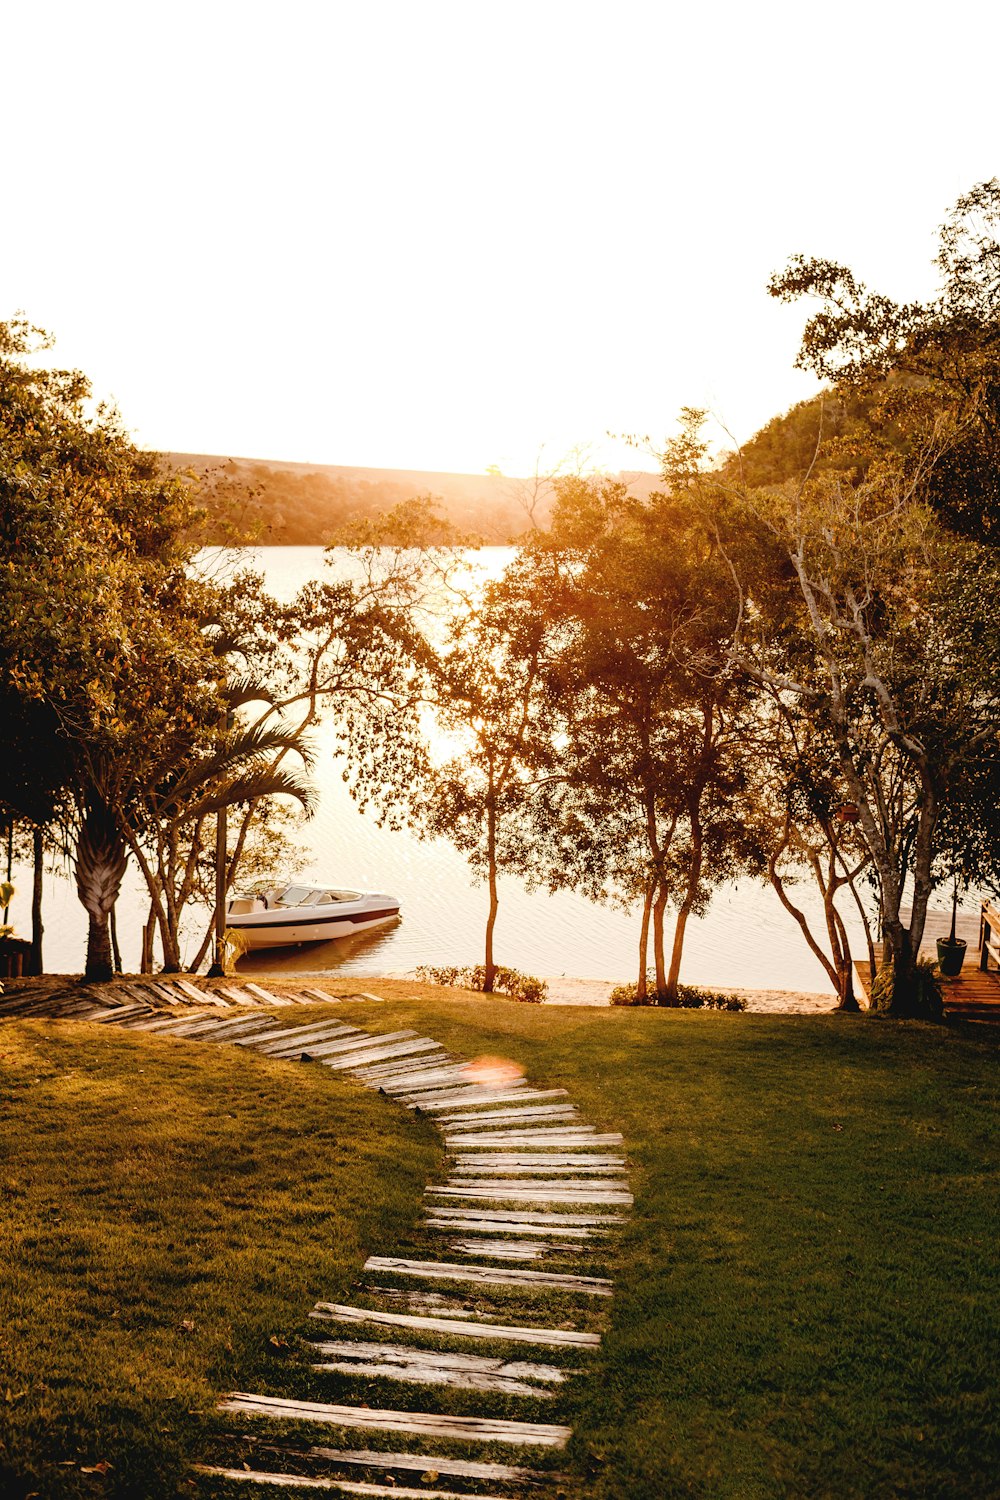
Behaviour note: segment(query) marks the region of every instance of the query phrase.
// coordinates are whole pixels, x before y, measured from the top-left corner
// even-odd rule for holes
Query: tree
[[[727,669],[725,647],[731,617],[723,572],[697,513],[675,487],[641,502],[616,481],[564,480],[551,532],[534,544],[534,554],[554,575],[546,591],[551,640],[546,659],[557,723],[550,732],[559,751],[551,790],[539,804],[562,822],[561,858],[549,867],[550,884],[585,884],[592,895],[611,894],[626,902],[642,901],[639,991],[644,994],[648,940],[651,927],[658,998],[676,1004],[687,919],[706,906],[711,889],[754,857],[738,807],[745,778],[737,749],[747,727],[747,687]],[[670,902],[677,908],[669,964],[666,958],[664,916]],[[689,461],[688,431],[666,457],[673,467]]]
[[[949,535],[913,488],[884,475],[854,487],[829,474],[796,486],[746,493],[726,514],[727,496],[717,496],[720,536],[741,593],[734,657],[748,674],[803,712],[833,749],[839,776],[857,816],[857,834],[877,876],[882,933],[893,977],[888,1008],[894,1015],[912,1014],[917,1001],[915,966],[941,846],[942,811],[967,772],[995,749],[1000,721],[1000,685],[994,671],[1000,631],[991,602],[1000,583],[997,563],[988,551]],[[909,920],[904,922],[903,901],[908,889],[912,894]]]
[[[973,540],[1000,544],[1000,240],[1000,179],[979,183],[959,199],[941,228],[936,264],[942,280],[938,295],[927,302],[897,303],[887,296],[869,291],[848,268],[822,259],[796,256],[770,281],[770,294],[786,302],[808,296],[823,305],[807,322],[797,363],[834,383],[840,400],[866,412],[859,441],[841,451],[848,461],[900,471],[907,484],[920,474],[923,499],[952,530]],[[931,440],[935,449],[933,466],[925,468]]]

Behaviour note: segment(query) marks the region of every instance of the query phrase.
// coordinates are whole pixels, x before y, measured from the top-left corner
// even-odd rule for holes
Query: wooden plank
[[[465,1114],[440,1116],[436,1122],[442,1126],[489,1125],[498,1128],[508,1122],[515,1126],[524,1121],[566,1123],[580,1120],[576,1108],[571,1105],[544,1105],[533,1108],[487,1111],[479,1116]]]
[[[243,987],[251,993],[271,1005],[279,1007],[294,1005],[294,1001],[284,996],[279,996],[255,983],[244,979]]]
[[[579,1254],[584,1248],[581,1244],[565,1243],[553,1243],[524,1240],[477,1240],[473,1238],[450,1241],[447,1248],[452,1252],[472,1256],[484,1256],[491,1259],[522,1261],[533,1261],[546,1259],[554,1255]],[[455,1226],[448,1226],[453,1231]],[[580,1231],[584,1236],[587,1231]]]
[[[467,1176],[481,1176],[514,1178],[543,1175],[549,1173],[568,1177],[572,1174],[587,1173],[601,1174],[626,1172],[624,1166],[610,1167],[603,1163],[575,1163],[571,1165],[548,1164],[523,1166],[516,1163],[477,1162],[473,1160],[469,1163],[464,1162],[453,1166],[450,1180]],[[485,1153],[492,1157],[493,1153]]]
[[[449,1086],[460,1080],[464,1082],[464,1065],[454,1064],[446,1067],[435,1064],[427,1074],[419,1070],[413,1075],[400,1076],[398,1082],[387,1080],[383,1085],[387,1093],[405,1096],[411,1093],[417,1093],[426,1087],[427,1080],[441,1080]],[[433,1058],[429,1062],[434,1063]]]
[[[600,1335],[577,1330],[505,1325],[458,1319],[387,1312],[319,1302],[310,1313],[311,1317],[322,1320],[377,1324],[383,1326],[405,1328],[426,1333],[561,1347],[597,1347],[600,1342]]]
[[[253,1034],[258,1035],[265,1031],[271,1023],[271,1018],[266,1016],[259,1011],[248,1012],[244,1010],[224,1016],[217,1013],[203,1019],[202,1028],[213,1040],[228,1041],[237,1037]]]
[[[218,995],[207,989],[202,989],[193,985],[183,977],[177,976],[173,982],[186,996],[189,1000],[201,1003],[207,1003],[218,1007],[229,1008],[228,1002]]]
[[[542,1400],[552,1399],[554,1393],[514,1378],[501,1375],[480,1375],[436,1370],[426,1367],[411,1366],[392,1368],[376,1364],[366,1364],[343,1361],[324,1361],[311,1364],[310,1368],[313,1372],[346,1375],[366,1379],[386,1379],[398,1382],[529,1397]]]
[[[429,1039],[416,1038],[412,1041],[397,1043],[391,1046],[380,1046],[359,1054],[352,1054],[320,1058],[322,1064],[337,1070],[352,1070],[370,1061],[374,1061],[421,1052],[434,1045]]]
[[[379,1035],[348,1026],[341,1022],[330,1020],[321,1025],[308,1028],[309,1037],[315,1038],[310,1047],[313,1057],[355,1050],[365,1050],[388,1043],[415,1038],[416,1033],[410,1029]],[[302,1049],[300,1044],[304,1037],[300,1034],[290,1034],[286,1040],[267,1045],[268,1055],[276,1057],[295,1054]],[[329,1036],[329,1041],[322,1040],[322,1036]]]
[[[339,1494],[369,1497],[373,1500],[473,1500],[468,1491],[458,1492],[423,1487],[419,1489],[318,1476],[308,1476],[244,1469],[230,1469],[220,1466],[196,1464],[193,1471],[204,1476],[291,1489],[307,1489],[331,1491]],[[431,1472],[435,1466],[427,1459],[423,1464],[424,1472]]]
[[[259,1006],[261,1002],[241,989],[233,985],[222,985],[217,983],[215,987],[219,992],[239,1005],[248,1006]]]
[[[394,1060],[387,1063],[365,1065],[357,1070],[356,1077],[368,1087],[377,1089],[395,1098],[406,1099],[405,1091],[399,1091],[386,1087],[387,1083],[394,1082],[400,1077],[397,1062]],[[421,1067],[427,1060],[434,1061],[434,1056],[429,1052],[417,1058],[402,1060],[406,1062],[412,1061],[413,1067]],[[441,1052],[442,1060],[448,1055]]]
[[[387,1469],[422,1473],[434,1471],[443,1476],[493,1480],[508,1480],[523,1483],[536,1483],[543,1480],[554,1481],[560,1477],[551,1472],[543,1474],[535,1470],[499,1463],[452,1458],[439,1454],[421,1454],[368,1450],[345,1451],[321,1447],[313,1447],[307,1450],[306,1456],[323,1459],[336,1464],[374,1469]]]
[[[595,1179],[560,1178],[551,1179],[528,1177],[523,1179],[504,1175],[500,1172],[483,1177],[450,1178],[446,1186],[458,1188],[463,1192],[470,1188],[480,1188],[486,1191],[495,1191],[498,1187],[513,1192],[548,1193],[579,1192],[626,1194],[631,1200],[631,1194],[627,1193],[627,1184],[620,1179],[599,1178]],[[426,1192],[438,1191],[435,1187],[428,1186]]]
[[[543,1235],[559,1236],[563,1239],[571,1238],[581,1242],[594,1236],[599,1231],[562,1225],[544,1226],[525,1221],[497,1222],[487,1218],[479,1222],[459,1223],[436,1217],[428,1217],[423,1221],[424,1227],[451,1233],[462,1230],[467,1234],[490,1236],[498,1234]]]
[[[349,1001],[364,1001],[372,1003],[385,1003],[384,998],[373,993],[369,992],[356,992],[343,998]]]
[[[523,1088],[519,1090],[485,1090],[482,1086],[475,1086],[446,1091],[442,1093],[428,1092],[409,1096],[408,1102],[411,1107],[419,1107],[428,1112],[453,1110],[459,1106],[480,1105],[484,1107],[510,1103],[523,1107],[530,1101],[535,1104],[541,1101],[567,1097],[567,1090],[561,1088],[542,1090]]]
[[[504,1374],[556,1384],[563,1383],[569,1374],[581,1373],[554,1366],[522,1361],[511,1361],[504,1357],[479,1355],[449,1351],[428,1350],[403,1344],[324,1340],[317,1342],[307,1342],[306,1347],[330,1357],[349,1360],[378,1361],[393,1365],[414,1365],[473,1373],[487,1373]]]
[[[577,1291],[591,1295],[611,1296],[612,1282],[605,1278],[582,1277],[569,1274],[466,1265],[455,1263],[413,1260],[400,1257],[372,1256],[365,1263],[364,1270],[390,1271],[395,1274],[413,1276],[423,1279],[437,1279],[470,1282],[487,1285],[501,1285]]]
[[[534,1182],[520,1185],[499,1179],[496,1184],[475,1184],[447,1185],[428,1187],[425,1192],[437,1195],[471,1200],[475,1199],[498,1202],[515,1202],[556,1204],[587,1203],[631,1206],[633,1202],[632,1194],[624,1191],[610,1192],[589,1187],[581,1190],[572,1190],[561,1185],[558,1189],[539,1189]]]
[[[626,1166],[625,1157],[615,1154],[592,1154],[565,1152],[549,1152],[475,1152],[455,1154],[453,1171],[467,1168],[509,1167],[521,1170],[538,1167],[553,1171],[574,1167],[587,1171],[600,1168],[608,1170],[624,1170]]]
[[[429,1351],[401,1345],[337,1341],[308,1344],[307,1347],[324,1356],[322,1362],[313,1363],[311,1367],[315,1372],[356,1375],[366,1378],[383,1378],[420,1384],[488,1391],[548,1399],[553,1393],[531,1382],[563,1383],[568,1373],[553,1366],[448,1352]]]
[[[296,1421],[316,1421],[339,1427],[356,1427],[438,1437],[554,1447],[564,1446],[572,1430],[563,1426],[510,1421],[505,1419],[464,1417],[300,1401],[236,1391],[217,1406],[221,1411]]]
[[[259,1044],[280,1042],[293,1038],[310,1037],[320,1033],[334,1035],[339,1028],[339,1034],[361,1036],[366,1035],[357,1028],[344,1023],[327,1019],[321,1022],[291,1025],[274,1025],[278,1018],[269,1016],[263,1016],[258,1013],[252,1018],[257,1028],[257,1040]]]
[[[597,1229],[616,1226],[625,1222],[624,1217],[618,1214],[525,1210],[511,1210],[480,1208],[469,1208],[435,1204],[427,1210],[438,1218],[454,1221],[455,1225],[463,1227],[468,1223],[484,1221],[526,1223],[538,1226],[549,1225],[587,1227]]]
[[[311,1000],[319,1003],[340,1004],[342,998],[330,994],[313,987],[304,987],[300,992]]]
[[[451,1133],[446,1134],[446,1142],[450,1148],[490,1148],[504,1146],[525,1146],[533,1149],[577,1147],[592,1147],[599,1148],[624,1145],[621,1133],[598,1134],[594,1127],[589,1127],[536,1129],[520,1131],[494,1131]]]
[[[368,1034],[336,1020],[327,1020],[312,1025],[277,1028],[257,1035],[249,1044],[267,1055],[277,1057],[285,1055],[294,1056],[303,1049],[303,1045],[335,1040],[356,1045],[369,1042]]]
[[[146,1002],[135,1002],[129,1005],[118,1006],[113,1009],[109,1009],[105,1014],[92,1017],[93,1020],[101,1024],[112,1024],[119,1023],[129,1016],[137,1016],[141,1014],[153,1014],[152,1007]]]

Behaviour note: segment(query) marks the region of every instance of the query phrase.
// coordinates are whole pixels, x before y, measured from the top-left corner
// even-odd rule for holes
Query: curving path
[[[556,1420],[560,1386],[586,1369],[580,1364],[600,1341],[600,1326],[613,1283],[597,1274],[608,1239],[631,1204],[620,1134],[602,1134],[582,1121],[564,1089],[535,1089],[511,1067],[457,1058],[432,1039],[408,1030],[374,1034],[346,1019],[358,1003],[377,1003],[377,996],[336,997],[312,987],[281,996],[251,982],[201,983],[166,978],[98,987],[16,991],[0,1000],[1,1016],[61,1016],[246,1048],[277,1058],[308,1060],[336,1070],[432,1119],[443,1134],[451,1166],[445,1181],[429,1185],[419,1237],[428,1247],[419,1254],[373,1254],[350,1304],[320,1302],[311,1310],[317,1337],[308,1343],[313,1374],[385,1385],[385,1404],[345,1404],[235,1391],[219,1407],[241,1419],[231,1433],[232,1466],[200,1466],[200,1474],[241,1484],[369,1496],[420,1496],[450,1500],[535,1494],[558,1475],[501,1459],[565,1446],[572,1429]],[[388,1435],[396,1451],[303,1444],[300,1433],[314,1428],[340,1442],[352,1432]],[[318,1021],[290,1024],[275,1008],[323,1002],[338,1010]],[[512,1398],[528,1411],[525,1419],[463,1413],[471,1405]],[[275,1423],[291,1423],[300,1441],[275,1439]],[[460,1393],[456,1415],[443,1410],[442,1393]],[[268,1419],[264,1440],[253,1437],[254,1419]],[[270,1466],[247,1466],[264,1450]]]

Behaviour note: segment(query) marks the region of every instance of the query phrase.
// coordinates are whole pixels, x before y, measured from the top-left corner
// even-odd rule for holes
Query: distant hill
[[[346,525],[386,512],[401,502],[417,496],[432,496],[442,514],[461,531],[479,535],[489,542],[506,543],[523,534],[530,526],[529,507],[534,502],[539,520],[546,517],[551,500],[551,485],[494,474],[462,474],[414,470],[377,469],[201,454],[170,453],[163,456],[175,470],[192,470],[199,478],[208,515],[205,540],[211,543],[253,541],[268,545],[324,545]],[[618,475],[642,496],[656,487],[657,475],[636,472]]]

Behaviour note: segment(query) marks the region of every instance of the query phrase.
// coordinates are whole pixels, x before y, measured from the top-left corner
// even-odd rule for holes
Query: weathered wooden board
[[[472,1256],[483,1256],[493,1259],[520,1261],[535,1261],[550,1258],[554,1255],[580,1254],[584,1247],[580,1244],[546,1242],[523,1240],[493,1240],[472,1238],[449,1241],[448,1249],[455,1253]],[[586,1235],[586,1230],[577,1232]],[[453,1231],[455,1226],[448,1226]]]
[[[580,1192],[624,1194],[630,1198],[626,1183],[619,1179],[598,1178],[594,1179],[561,1178],[549,1179],[531,1177],[523,1178],[491,1174],[482,1177],[449,1179],[447,1186],[457,1188],[464,1192],[470,1188],[480,1188],[486,1191],[493,1191],[498,1187],[515,1192],[545,1193]],[[438,1191],[428,1185],[427,1192]]]
[[[404,1432],[420,1435],[556,1447],[564,1446],[571,1432],[568,1427],[546,1424],[526,1423],[494,1418],[461,1417],[291,1400],[235,1391],[219,1404],[218,1410],[235,1413],[252,1414],[287,1420],[320,1422],[339,1427],[351,1427]]]
[[[543,1105],[532,1108],[486,1111],[479,1115],[463,1114],[439,1116],[437,1121],[442,1127],[477,1126],[488,1126],[499,1128],[508,1123],[521,1129],[521,1122],[556,1123],[568,1123],[580,1120],[576,1108],[571,1105]]]
[[[194,1468],[195,1472],[204,1476],[292,1489],[311,1489],[367,1497],[371,1500],[470,1500],[469,1492],[446,1491],[438,1488],[433,1489],[392,1486],[318,1476],[299,1477],[294,1474],[229,1468],[198,1463]],[[424,1471],[429,1472],[429,1460],[423,1463]]]
[[[595,1295],[611,1296],[612,1282],[604,1278],[582,1277],[569,1274],[492,1267],[483,1265],[472,1266],[455,1263],[413,1260],[400,1257],[371,1256],[365,1263],[364,1270],[390,1271],[399,1275],[410,1275],[424,1279],[437,1279],[500,1285],[569,1290]]]
[[[425,1192],[443,1196],[464,1199],[476,1199],[499,1202],[516,1202],[556,1204],[585,1203],[631,1206],[633,1199],[631,1194],[625,1191],[609,1191],[596,1188],[590,1184],[578,1189],[571,1189],[560,1184],[558,1188],[540,1187],[533,1183],[519,1184],[499,1179],[495,1184],[462,1183],[428,1187]]]
[[[433,1471],[443,1476],[482,1479],[500,1479],[527,1483],[538,1482],[544,1479],[555,1481],[559,1476],[512,1465],[447,1457],[440,1454],[420,1454],[367,1450],[339,1450],[316,1446],[306,1451],[308,1456],[323,1459],[336,1464],[374,1469],[388,1469],[422,1473]]]
[[[551,1399],[554,1393],[509,1376],[446,1371],[416,1366],[392,1368],[376,1364],[353,1363],[344,1361],[325,1361],[313,1363],[310,1367],[314,1372],[357,1376],[364,1379],[387,1379],[398,1382],[531,1397],[535,1399]]]
[[[495,1373],[556,1384],[564,1382],[568,1375],[579,1373],[555,1366],[452,1351],[431,1351],[408,1345],[339,1340],[335,1341],[307,1342],[307,1347],[328,1357],[404,1366],[415,1365],[445,1370],[456,1370],[472,1373]]]
[[[548,1398],[553,1392],[539,1388],[538,1383],[562,1383],[567,1377],[566,1372],[555,1367],[525,1362],[423,1350],[405,1346],[338,1341],[308,1344],[309,1348],[325,1357],[311,1366],[315,1372],[356,1375],[366,1378],[384,1378],[421,1384]]]
[[[396,1098],[406,1099],[405,1090],[389,1089],[386,1084],[397,1080],[401,1076],[396,1061],[385,1063],[366,1065],[358,1069],[356,1077],[368,1087],[379,1090]],[[447,1060],[447,1053],[434,1054],[429,1051],[418,1057],[402,1060],[411,1063],[413,1068],[421,1068],[427,1061],[434,1062],[439,1060],[443,1062]]]
[[[457,1154],[454,1159],[454,1170],[469,1168],[477,1170],[488,1167],[510,1167],[519,1170],[536,1167],[553,1171],[574,1167],[587,1171],[599,1169],[614,1170],[624,1169],[626,1165],[625,1157],[617,1154],[594,1154],[566,1152],[526,1152],[486,1152]]]
[[[462,1065],[439,1044],[440,1050],[438,1054],[428,1055],[415,1060],[372,1065],[365,1069],[366,1076],[372,1079],[384,1080],[387,1091],[403,1091],[416,1079],[426,1076],[435,1077],[447,1070],[456,1074]]]
[[[592,1166],[586,1162],[569,1165],[550,1164],[524,1166],[514,1163],[478,1162],[474,1161],[454,1164],[450,1176],[451,1180],[470,1176],[518,1178],[543,1176],[550,1174],[568,1178],[578,1174],[606,1174],[610,1173],[624,1174],[624,1167],[609,1167],[601,1162]]]
[[[189,1000],[201,1003],[208,1003],[220,1008],[230,1008],[228,1002],[212,990],[208,988],[203,989],[195,986],[182,977],[174,977],[173,984],[186,995]]]
[[[600,1342],[600,1335],[577,1330],[495,1324],[455,1318],[431,1317],[358,1308],[336,1304],[318,1303],[309,1315],[315,1319],[356,1323],[370,1323],[391,1327],[399,1327],[428,1333],[560,1347],[597,1347]]]
[[[274,1026],[277,1018],[256,1016],[259,1027],[255,1034],[256,1043],[260,1046],[269,1045],[279,1045],[284,1042],[298,1041],[304,1038],[308,1039],[322,1035],[327,1036],[349,1036],[364,1037],[368,1035],[355,1027],[330,1019],[310,1024]]]
[[[510,1222],[497,1222],[490,1217],[478,1222],[459,1223],[438,1217],[429,1217],[423,1221],[425,1227],[452,1233],[462,1229],[465,1234],[490,1236],[498,1234],[517,1234],[528,1236],[539,1234],[557,1236],[563,1239],[571,1238],[581,1241],[591,1238],[597,1231],[580,1227],[561,1225],[547,1226],[514,1219]]]
[[[496,1090],[489,1090],[479,1085],[440,1092],[432,1091],[409,1095],[407,1101],[410,1107],[418,1107],[430,1112],[454,1110],[461,1106],[480,1105],[485,1108],[513,1102],[520,1107],[526,1107],[529,1101],[535,1104],[558,1097],[565,1099],[568,1092],[564,1089],[536,1090],[527,1088]]]
[[[341,997],[331,995],[314,987],[302,988],[302,994],[315,1002],[337,1004],[341,1003]]]
[[[152,1008],[145,1002],[133,1002],[133,1003],[116,1007],[107,1011],[103,1014],[94,1015],[91,1019],[101,1024],[114,1024],[122,1022],[126,1017],[152,1013]]]
[[[527,1223],[535,1225],[569,1225],[599,1229],[616,1226],[625,1222],[623,1215],[611,1213],[551,1212],[532,1210],[512,1210],[456,1207],[436,1204],[427,1212],[432,1212],[437,1218],[450,1220],[464,1228],[466,1223],[485,1221]]]
[[[443,1086],[454,1086],[459,1082],[467,1082],[463,1067],[460,1063],[442,1067],[431,1058],[432,1068],[425,1075],[422,1070],[412,1074],[401,1075],[398,1081],[387,1080],[382,1084],[387,1093],[404,1096],[410,1093],[416,1093],[426,1089],[428,1081],[440,1081]]]
[[[322,1041],[354,1041],[359,1045],[370,1039],[366,1032],[358,1031],[357,1026],[346,1026],[335,1020],[325,1020],[325,1022],[316,1022],[311,1026],[285,1026],[256,1034],[247,1045],[267,1054],[268,1058],[279,1058],[287,1053],[291,1057],[302,1050],[304,1043],[316,1043],[316,1047]]]
[[[256,984],[245,980],[242,984],[244,988],[257,997],[274,1006],[279,1007],[293,1005],[294,1001],[288,997],[278,995]]]
[[[326,1066],[341,1070],[351,1070],[371,1061],[376,1061],[393,1057],[422,1052],[435,1044],[426,1039],[416,1038],[412,1041],[398,1043],[391,1046],[380,1046],[359,1054],[352,1053],[344,1056],[335,1056],[320,1059]]]
[[[267,1016],[260,1010],[249,1011],[243,1010],[224,1016],[218,1013],[203,1018],[205,1031],[222,1040],[249,1034],[263,1034],[273,1025],[273,1017]]]
[[[593,1127],[564,1128],[552,1127],[545,1129],[448,1133],[445,1140],[450,1148],[524,1146],[534,1149],[577,1147],[591,1147],[600,1148],[623,1145],[623,1138],[620,1133],[598,1134]]]
[[[304,1027],[290,1028],[284,1036],[278,1037],[268,1042],[257,1041],[257,1049],[273,1057],[295,1057],[308,1043],[311,1048],[326,1046],[342,1050],[372,1046],[373,1039],[369,1033],[334,1019],[327,1020]]]
[[[214,987],[227,998],[238,1004],[246,1006],[259,1006],[260,1002],[254,997],[243,990],[232,985],[218,985]]]

